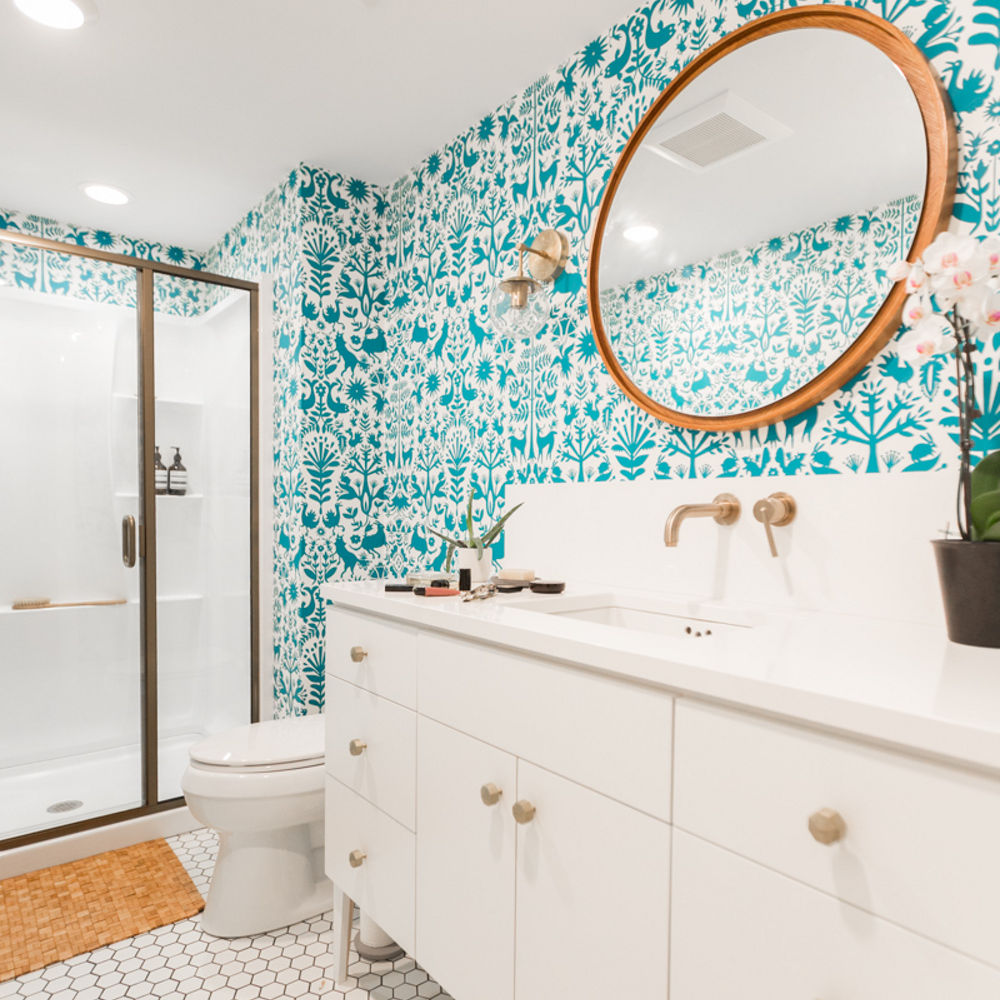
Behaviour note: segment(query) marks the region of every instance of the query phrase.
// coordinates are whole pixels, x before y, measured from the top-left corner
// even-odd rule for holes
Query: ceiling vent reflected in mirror
[[[663,123],[651,131],[645,145],[653,152],[680,166],[697,171],[702,171],[753,149],[790,135],[792,130],[731,92],[727,91]]]

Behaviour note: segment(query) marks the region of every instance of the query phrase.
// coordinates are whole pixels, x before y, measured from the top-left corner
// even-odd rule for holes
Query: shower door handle
[[[136,562],[136,524],[134,516],[130,515],[125,515],[122,520],[122,557],[124,566],[130,568],[134,567]]]

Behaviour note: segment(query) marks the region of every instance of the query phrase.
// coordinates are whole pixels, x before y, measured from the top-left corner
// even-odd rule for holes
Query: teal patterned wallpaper
[[[921,196],[909,196],[741,248],[733,248],[710,259],[642,278],[601,292],[601,313],[614,350],[637,387],[656,401],[689,414],[722,416],[766,406],[808,383],[846,350],[870,321],[893,283],[886,271],[909,252],[922,204]]]
[[[654,420],[625,399],[603,368],[589,326],[585,296],[586,239],[617,152],[642,113],[681,67],[732,29],[783,5],[751,0],[651,0],[384,189],[303,165],[230,233],[208,258],[208,266],[252,275],[262,262],[277,280],[276,325],[276,704],[280,715],[321,707],[323,608],[317,586],[328,579],[400,574],[412,566],[441,565],[444,553],[426,527],[455,528],[470,485],[477,490],[476,517],[499,515],[507,483],[836,474],[936,469],[952,460],[951,382],[943,361],[917,371],[890,349],[822,405],[772,427],[743,434],[714,434],[678,429]],[[924,0],[860,4],[897,24],[926,52],[942,74],[959,117],[963,163],[955,215],[962,227],[983,234],[1000,229],[997,165],[1000,154],[1000,38],[997,0],[975,0],[972,6]],[[555,284],[552,320],[533,342],[513,342],[491,332],[486,302],[495,279],[514,265],[517,241],[549,225],[567,231],[573,248],[569,269]],[[1000,342],[984,344],[985,413],[977,428],[977,449],[1000,448],[1000,391],[994,375]]]
[[[680,68],[732,29],[785,5],[779,0],[651,0],[385,188],[302,164],[243,217],[205,258],[204,267],[250,277],[266,271],[274,281],[275,698],[277,715],[297,714],[323,705],[323,608],[317,588],[325,580],[401,573],[414,565],[440,565],[444,553],[425,527],[456,528],[470,484],[477,488],[476,516],[494,517],[503,510],[505,486],[512,482],[835,474],[935,469],[954,460],[953,386],[944,360],[916,370],[889,348],[842,390],[812,410],[771,427],[743,434],[711,434],[674,428],[647,416],[624,397],[603,369],[589,325],[584,287],[587,236],[617,152],[640,116]],[[955,223],[977,235],[1000,231],[1000,86],[1000,7],[997,0],[882,0],[857,4],[895,23],[923,49],[942,75],[958,116],[962,151]],[[569,268],[554,287],[552,322],[531,342],[512,342],[490,331],[486,303],[495,279],[514,265],[516,242],[550,225],[566,231],[573,249]],[[995,375],[1000,338],[990,340],[983,355],[983,416],[977,425],[976,450],[1000,448],[1000,384]]]
[[[59,295],[129,307],[135,306],[135,285],[134,272],[116,265],[0,242],[0,284],[27,291]],[[204,269],[204,257],[187,249],[129,237],[107,231],[77,227],[36,215],[0,209],[0,230],[8,230],[114,253],[158,261],[196,270]],[[211,289],[205,285],[159,275],[154,286],[156,310],[179,316],[197,316],[210,308]]]
[[[388,256],[395,332],[388,361],[391,389],[386,420],[388,568],[397,573],[416,561],[440,562],[441,550],[424,525],[456,527],[461,499],[472,482],[481,495],[477,510],[490,517],[502,508],[506,483],[856,473],[935,469],[952,460],[955,451],[951,375],[943,358],[918,371],[889,348],[848,385],[811,410],[771,427],[747,433],[714,434],[671,427],[639,411],[614,385],[599,358],[587,316],[585,288],[587,236],[615,157],[638,119],[678,70],[728,32],[785,4],[734,0],[652,0],[422,162],[392,186]],[[1000,154],[1000,11],[995,0],[953,3],[924,0],[886,0],[857,4],[895,23],[920,46],[941,73],[954,105],[960,129],[961,167],[955,216],[959,226],[982,235],[1000,229],[997,170]],[[568,270],[555,284],[552,320],[532,343],[513,343],[490,332],[486,301],[495,278],[515,265],[515,243],[549,225],[566,231],[573,250]],[[977,423],[977,451],[1000,447],[1000,388],[995,377],[998,337],[984,345],[984,417]]]
[[[276,715],[283,716],[323,707],[324,611],[318,586],[335,577],[363,577],[379,572],[385,547],[384,420],[388,339],[383,323],[389,303],[385,273],[385,201],[382,193],[367,183],[301,164],[210,251],[205,262],[208,269],[255,279],[266,272],[273,282],[274,448],[274,691]]]

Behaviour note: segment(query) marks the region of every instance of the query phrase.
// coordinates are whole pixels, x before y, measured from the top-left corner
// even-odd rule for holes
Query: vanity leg
[[[334,891],[333,924],[333,935],[335,954],[334,977],[335,985],[341,985],[346,981],[348,974],[353,919],[354,903],[339,887],[335,886]]]

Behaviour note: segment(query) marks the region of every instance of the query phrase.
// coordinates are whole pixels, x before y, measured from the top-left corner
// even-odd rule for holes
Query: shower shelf
[[[155,403],[174,406],[204,407],[204,401],[160,396],[155,396]],[[115,392],[111,394],[115,400],[121,400],[125,401],[136,402],[138,398],[136,394],[130,393]]]
[[[157,603],[178,603],[202,601],[205,597],[205,594],[195,593],[188,593],[186,594],[177,594],[157,595]],[[128,604],[135,605],[139,603],[138,598],[129,598]]]
[[[181,500],[200,500],[205,498],[205,495],[201,493],[188,493],[183,495],[157,494],[157,499],[174,501]],[[138,499],[138,494],[135,492],[123,492],[119,491],[115,493],[115,498],[126,499]]]

